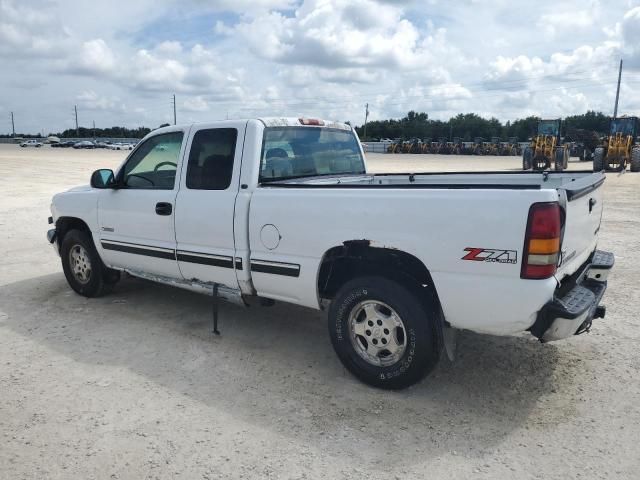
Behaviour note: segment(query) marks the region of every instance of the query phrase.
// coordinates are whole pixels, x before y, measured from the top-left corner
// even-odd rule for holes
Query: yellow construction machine
[[[541,120],[538,122],[537,135],[531,139],[530,145],[525,148],[523,154],[523,170],[549,170],[553,166],[556,171],[562,171],[566,169],[568,165],[569,155],[568,145],[562,143],[560,134],[561,130],[561,119],[555,119],[553,120]]]
[[[639,119],[636,117],[622,117],[612,119],[610,123],[609,136],[604,139],[603,145],[596,148],[594,152],[593,163],[593,171],[610,170],[624,171],[629,164],[632,172],[640,172],[640,144],[637,138],[639,131]]]

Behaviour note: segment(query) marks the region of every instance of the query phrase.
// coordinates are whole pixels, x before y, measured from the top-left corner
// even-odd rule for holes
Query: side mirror
[[[113,188],[115,185],[115,179],[113,171],[109,169],[100,169],[93,172],[91,176],[90,184],[92,188],[100,189],[104,189]]]

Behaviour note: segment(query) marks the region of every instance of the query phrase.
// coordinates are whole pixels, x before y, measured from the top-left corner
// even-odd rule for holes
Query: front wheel
[[[595,149],[593,156],[593,172],[599,172],[605,169],[604,159],[605,155],[605,151],[604,148],[599,147]]]
[[[119,272],[108,268],[104,265],[89,234],[79,230],[70,230],[64,237],[61,244],[60,252],[64,274],[71,288],[79,294],[88,297],[97,297],[107,293],[119,279]]]
[[[338,292],[329,310],[329,332],[334,349],[345,367],[353,374],[367,384],[384,389],[402,389],[418,382],[435,367],[439,358],[439,345],[436,328],[437,317],[416,294],[399,283],[380,277],[359,277],[346,283]]]

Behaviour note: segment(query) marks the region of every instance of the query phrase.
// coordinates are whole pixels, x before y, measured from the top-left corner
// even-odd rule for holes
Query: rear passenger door
[[[238,191],[243,144],[246,122],[229,122],[217,122],[214,126],[201,125],[192,129],[182,172],[181,184],[176,203],[176,214],[175,218],[178,264],[184,278],[188,280],[194,279],[205,282],[213,282],[233,288],[239,288],[235,270],[241,268],[241,262],[235,260],[234,225],[234,208]]]

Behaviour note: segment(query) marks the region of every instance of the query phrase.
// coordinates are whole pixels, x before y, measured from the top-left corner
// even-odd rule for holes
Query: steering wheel
[[[154,169],[154,173],[156,173],[160,168],[161,167],[167,165],[172,166],[177,168],[177,164],[172,162],[166,161],[165,161],[156,165]]]
[[[134,177],[142,179],[150,183],[152,185],[150,186],[155,186],[154,182],[149,178],[142,175],[131,173],[127,175],[127,179],[129,178],[130,177]],[[128,184],[128,180],[127,180],[127,184]]]

